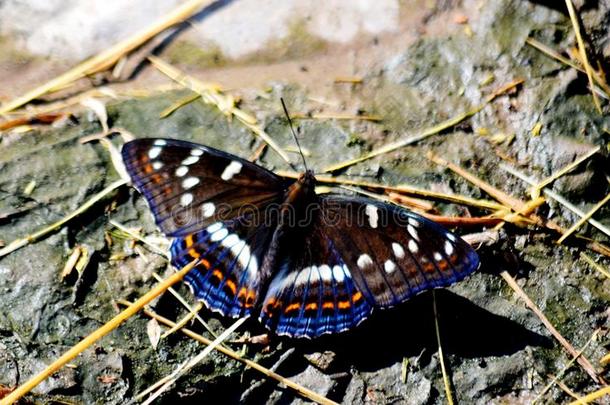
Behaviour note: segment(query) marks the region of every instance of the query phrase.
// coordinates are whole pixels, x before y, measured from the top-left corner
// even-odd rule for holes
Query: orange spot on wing
[[[448,269],[449,267],[448,262],[445,260],[441,260],[439,261],[438,262],[438,267],[442,270],[444,271]]]
[[[352,304],[348,301],[339,301],[338,304],[338,308],[341,309],[346,309],[350,307],[351,305]]]
[[[209,270],[211,266],[209,261],[205,259],[201,259],[200,262],[205,268]]]
[[[325,309],[333,309],[334,307],[334,302],[331,301],[327,301],[323,303],[322,308]]]
[[[224,277],[222,272],[218,269],[214,269],[212,275],[221,281]]]
[[[151,164],[148,163],[144,165],[143,169],[145,174],[149,174],[153,172],[153,168]]]
[[[225,285],[231,290],[233,295],[235,295],[237,291],[237,288],[235,282],[234,283],[231,279],[227,279],[226,283]]]
[[[300,303],[294,303],[289,305],[285,308],[284,312],[287,313],[297,310],[300,308]]]
[[[362,293],[358,291],[352,295],[352,302],[355,303],[356,303],[362,299]]]
[[[453,264],[455,264],[456,263],[458,259],[458,255],[454,253],[455,254],[452,254],[449,258],[450,262]]]
[[[152,182],[158,184],[162,182],[162,178],[159,174],[155,173],[151,175],[150,178]]]
[[[318,304],[314,302],[310,302],[312,303],[307,304],[305,308],[305,310],[317,310]]]
[[[254,304],[256,293],[254,290],[248,290],[246,298],[246,302],[245,306],[248,308],[252,307]]]
[[[423,265],[423,269],[427,272],[434,272],[435,268],[434,264],[428,262]]]

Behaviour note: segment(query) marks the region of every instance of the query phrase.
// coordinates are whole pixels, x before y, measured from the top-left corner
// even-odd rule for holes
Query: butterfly
[[[299,338],[314,338],[324,334],[339,333],[355,327],[371,315],[373,310],[393,307],[426,290],[448,286],[463,279],[479,267],[479,257],[470,245],[438,224],[406,209],[387,203],[361,197],[315,193],[316,180],[312,170],[306,170],[297,180],[284,178],[260,166],[233,155],[207,146],[179,140],[151,138],[133,140],[123,145],[122,154],[126,169],[135,187],[146,199],[160,230],[173,239],[170,249],[172,265],[179,269],[196,259],[200,262],[184,278],[194,295],[211,310],[230,317],[244,317],[258,314],[259,321],[276,334]]]

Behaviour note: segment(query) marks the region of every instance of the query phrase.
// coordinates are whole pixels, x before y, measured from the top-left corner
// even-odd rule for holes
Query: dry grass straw
[[[503,86],[488,96],[483,104],[447,120],[430,128],[424,130],[417,134],[395,142],[386,145],[370,152],[361,157],[334,164],[323,169],[324,172],[333,172],[344,169],[355,164],[396,150],[408,145],[415,143],[453,127],[481,111],[483,108],[497,97],[509,91],[525,81],[522,79],[518,79]]]
[[[465,205],[488,210],[497,211],[507,209],[504,205],[492,201],[475,199],[465,196],[436,192],[429,190],[424,190],[413,186],[405,185],[388,186],[376,183],[343,178],[339,178],[326,175],[316,175],[317,182],[323,184],[350,186],[356,186],[364,189],[368,189],[405,194],[418,197]],[[295,172],[277,171],[275,172],[283,177],[294,178],[298,178],[300,174]]]
[[[115,329],[122,323],[135,314],[147,304],[169,288],[172,285],[182,280],[185,275],[194,267],[198,264],[198,260],[194,260],[186,266],[166,279],[164,282],[157,285],[135,302],[117,315],[112,319],[75,345],[42,371],[17,388],[7,396],[0,401],[0,405],[8,405],[12,404],[21,398],[44,380],[49,377],[92,345],[97,341]]]
[[[572,0],[565,0],[565,1],[570,17],[574,30],[581,58],[582,63],[589,81],[589,85],[590,85],[594,103],[599,113],[602,114],[601,106],[594,88],[593,70],[588,60],[585,44],[581,33],[580,26],[576,12],[573,5]]]
[[[602,275],[609,279],[610,279],[610,272],[602,266],[597,263],[590,257],[583,252],[581,252],[579,256]]]
[[[42,229],[22,238],[16,239],[0,250],[0,258],[10,253],[59,229],[69,221],[82,214],[97,203],[105,198],[110,194],[120,187],[126,184],[126,180],[121,179],[113,182],[108,186],[88,200],[77,209],[60,220]]]
[[[591,403],[596,400],[607,395],[610,395],[610,386],[607,386],[603,388],[593,392],[570,403],[569,405],[578,405],[587,404]]]
[[[546,197],[556,201],[580,217],[584,217],[586,213],[579,209],[558,193],[548,189],[543,189],[542,191]],[[538,183],[531,178],[509,166],[503,163],[498,166],[507,172],[532,186],[534,186]],[[610,229],[603,224],[591,218],[589,218],[587,222],[608,236],[610,236]]]
[[[150,55],[149,59],[153,66],[161,72],[184,87],[198,93],[206,103],[215,105],[221,112],[230,118],[234,117],[258,136],[279,154],[281,158],[289,164],[292,164],[285,151],[266,133],[258,123],[255,117],[236,107],[234,99],[230,96],[224,95],[217,86],[209,83],[205,83],[187,75],[159,58]]]
[[[563,235],[556,241],[560,244],[574,232],[579,228],[592,217],[592,215],[596,212],[607,203],[610,199],[610,193],[600,201],[588,212],[579,220],[571,227],[563,233]]]
[[[454,405],[453,397],[451,389],[451,385],[450,378],[447,372],[443,353],[441,341],[437,306],[436,293],[433,289],[433,307],[435,326],[435,330],[438,347],[438,353],[441,370],[443,377],[443,383],[446,395],[447,403],[450,405]]]
[[[527,38],[526,43],[533,47],[537,49],[548,56],[582,73],[587,73],[582,67],[568,59],[564,57],[559,53],[553,49],[542,43],[532,38]],[[593,90],[602,93],[606,97],[610,97],[610,88],[606,82],[603,77],[593,70],[592,73],[593,77],[597,85]]]
[[[577,168],[580,164],[584,162],[600,151],[600,146],[593,148],[588,152],[583,155],[561,169],[555,172],[550,176],[536,184],[532,188],[531,192],[532,198],[537,198],[540,194],[542,189],[561,177]]]
[[[577,359],[588,347],[592,342],[596,340],[600,330],[594,331],[590,338],[585,344],[579,351],[577,356],[572,358],[564,368],[555,376],[553,378],[543,389],[532,402],[532,405],[541,400],[544,395],[556,384],[561,380],[564,375],[571,367]]]
[[[59,89],[63,88],[84,77],[107,69],[116,63],[125,55],[136,49],[164,30],[189,18],[206,5],[211,4],[211,0],[189,0],[153,24],[125,40],[120,42],[78,65],[67,72],[34,89],[19,97],[0,106],[0,115],[5,114],[28,103],[34,99]]]
[[[169,375],[160,380],[143,392],[137,395],[133,400],[138,400],[143,398],[150,393],[152,393],[146,400],[141,403],[144,405],[149,405],[176,382],[178,378],[186,373],[206,358],[210,353],[230,336],[247,318],[240,318],[224,331],[201,352],[178,367]],[[178,325],[173,328],[179,329]]]
[[[301,395],[315,402],[326,405],[336,405],[336,402],[322,396],[309,389],[298,384],[293,381],[282,376],[266,368],[255,362],[245,358],[237,352],[223,346],[217,346],[215,349],[220,352],[269,377],[277,381],[287,387],[294,390]],[[143,312],[150,317],[155,319],[160,323],[171,327],[175,327],[175,322],[161,316],[150,310],[145,308]],[[210,345],[212,341],[203,336],[185,328],[179,330],[189,337],[206,345]]]
[[[574,348],[559,332],[552,324],[544,314],[527,295],[512,276],[506,271],[502,271],[501,275],[507,283],[536,315],[555,338],[572,357],[577,357],[577,361],[586,373],[591,377],[594,382],[598,383],[602,382],[595,369],[586,357],[582,356],[578,356],[578,352]],[[493,197],[512,208],[515,212],[520,212],[535,220],[535,222],[548,227],[550,221],[546,221],[534,214],[527,212],[528,205],[518,199],[507,194],[478,178],[464,169],[454,164],[448,162],[437,156],[429,155],[430,159],[438,164],[445,166],[456,173],[480,188]],[[561,229],[558,225],[552,224],[556,227],[561,231]]]

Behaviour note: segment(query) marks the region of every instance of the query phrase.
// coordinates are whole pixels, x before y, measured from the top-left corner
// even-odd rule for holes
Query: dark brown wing
[[[145,197],[161,230],[169,236],[184,236],[201,230],[214,223],[240,217],[249,211],[256,211],[269,204],[281,200],[285,186],[282,179],[268,170],[233,155],[205,146],[189,142],[169,139],[137,139],[123,145],[122,154],[126,168],[135,186]]]

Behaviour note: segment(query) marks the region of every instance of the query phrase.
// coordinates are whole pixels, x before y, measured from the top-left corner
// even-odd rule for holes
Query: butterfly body
[[[315,195],[315,175],[309,169],[295,181],[282,178],[255,164],[207,146],[169,139],[138,139],[124,145],[122,152],[126,168],[135,186],[147,199],[160,230],[174,238],[171,247],[172,264],[179,268],[196,259],[201,262],[184,278],[196,297],[204,302],[208,308],[227,316],[238,317],[258,314],[260,322],[280,335],[310,338],[351,329],[368,317],[374,308],[390,308],[427,289],[444,287],[464,278],[479,266],[478,256],[469,245],[437,224],[405,209],[364,198],[335,195]]]

